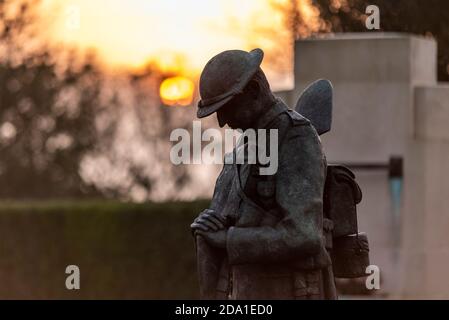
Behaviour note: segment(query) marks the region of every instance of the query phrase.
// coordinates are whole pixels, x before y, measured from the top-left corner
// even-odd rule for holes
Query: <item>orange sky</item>
[[[188,74],[197,74],[210,57],[223,50],[236,48],[248,50],[256,46],[267,47],[274,44],[264,34],[258,33],[257,28],[264,27],[276,30],[281,38],[285,33],[281,15],[273,10],[270,2],[284,2],[289,0],[139,0],[42,0],[43,4],[41,12],[50,26],[47,30],[47,36],[54,42],[60,42],[83,48],[94,48],[98,53],[102,61],[111,66],[140,67],[150,60],[156,60],[162,67],[169,68],[177,67]],[[311,0],[300,0],[306,4]]]

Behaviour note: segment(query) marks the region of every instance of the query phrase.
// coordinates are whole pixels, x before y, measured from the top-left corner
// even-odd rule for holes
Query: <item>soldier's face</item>
[[[255,111],[253,107],[255,104],[254,97],[249,93],[243,93],[236,96],[224,106],[217,111],[217,119],[220,127],[224,127],[226,125],[233,129],[240,129],[245,130],[252,127],[252,125],[255,119]]]

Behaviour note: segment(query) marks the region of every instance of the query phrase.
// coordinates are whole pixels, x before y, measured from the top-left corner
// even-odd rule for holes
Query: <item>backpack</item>
[[[366,269],[369,265],[369,248],[367,235],[358,229],[356,205],[362,200],[362,191],[355,180],[355,174],[348,168],[341,165],[328,165],[323,198],[323,227],[326,240],[326,246],[330,253],[333,267],[334,276],[338,278],[354,278],[366,276]],[[299,97],[295,110],[309,120],[320,136],[330,130],[332,119],[332,99],[333,91],[332,84],[327,80],[320,79],[308,86]]]
[[[340,278],[354,278],[366,276],[366,269],[369,265],[369,248],[367,234],[358,231],[357,214],[356,205],[361,202],[362,196],[361,189],[355,180],[355,176],[351,170],[344,166],[338,165],[328,165],[324,191],[323,205],[324,225],[324,231],[326,235],[327,243],[331,257],[335,277]]]

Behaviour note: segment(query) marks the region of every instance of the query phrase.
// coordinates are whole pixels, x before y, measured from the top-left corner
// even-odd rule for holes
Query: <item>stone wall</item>
[[[449,130],[449,85],[416,86],[414,93],[415,130],[407,156],[409,164],[407,172],[408,188],[405,192],[405,212],[403,221],[403,262],[402,295],[407,298],[440,298],[449,299],[449,278],[447,274],[449,267]]]

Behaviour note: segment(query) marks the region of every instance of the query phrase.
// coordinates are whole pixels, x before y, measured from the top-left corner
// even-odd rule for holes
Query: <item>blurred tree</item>
[[[319,8],[322,19],[326,21],[329,26],[329,31],[334,32],[371,32],[375,31],[394,32],[404,32],[428,36],[432,36],[438,41],[438,81],[449,81],[449,1],[445,0],[330,0],[314,0],[314,4]],[[380,12],[380,30],[367,30],[365,24],[366,16],[365,12],[368,5],[378,5]]]
[[[45,197],[51,195],[57,197],[78,196],[97,192],[83,184],[78,173],[78,164],[83,155],[96,144],[95,113],[100,105],[100,93],[102,77],[89,60],[75,66],[75,56],[71,56],[65,69],[59,69],[50,52],[44,45],[29,51],[25,42],[33,36],[29,21],[33,19],[33,12],[30,6],[36,2],[24,1],[0,1],[0,37],[2,53],[0,63],[0,197]]]
[[[128,200],[146,200],[153,197],[154,186],[161,182],[172,183],[173,194],[165,193],[170,198],[188,180],[185,168],[171,166],[164,156],[169,154],[168,124],[171,120],[166,109],[161,105],[157,92],[162,75],[156,70],[148,70],[144,75],[137,77],[127,74],[115,77],[102,71],[95,61],[94,56],[63,48],[50,47],[40,40],[39,30],[34,24],[38,18],[35,8],[40,4],[40,0],[0,0],[0,198],[50,198],[94,196],[101,195]]]

